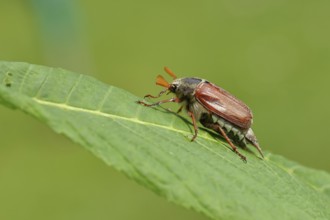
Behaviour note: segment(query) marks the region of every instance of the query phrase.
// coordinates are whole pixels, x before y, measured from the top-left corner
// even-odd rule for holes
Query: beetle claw
[[[192,142],[196,139],[197,135],[196,133],[195,136],[194,134],[190,141]]]
[[[136,101],[137,104],[143,104],[144,102],[140,100]]]
[[[189,134],[190,135],[185,135],[185,136],[189,141],[193,142],[195,139],[195,137]]]
[[[247,163],[247,160],[245,156],[240,155],[240,156],[244,163]]]
[[[244,163],[247,163],[247,161],[246,157],[237,151],[237,149],[233,149],[233,150],[241,159]]]
[[[135,102],[138,104],[140,104],[145,106],[149,106],[150,105],[146,103],[143,101],[139,100]]]

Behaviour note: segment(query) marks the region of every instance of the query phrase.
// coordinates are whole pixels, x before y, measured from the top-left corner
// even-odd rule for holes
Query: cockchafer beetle
[[[165,87],[157,96],[148,94],[143,98],[158,98],[165,93],[174,93],[176,97],[150,104],[140,101],[138,103],[149,107],[158,105],[169,102],[184,103],[177,112],[178,114],[184,108],[186,109],[188,114],[191,118],[194,129],[194,134],[191,140],[192,142],[197,136],[198,133],[197,120],[205,127],[214,131],[223,136],[236,154],[246,163],[246,157],[241,154],[233,143],[234,142],[243,147],[246,147],[247,143],[251,143],[259,152],[262,157],[264,157],[255,135],[251,128],[253,115],[248,106],[228,92],[214,84],[209,82],[206,80],[194,77],[184,78],[177,78],[176,76],[169,68],[165,67],[164,70],[175,80],[171,83],[169,83],[159,74],[156,79],[156,84]]]

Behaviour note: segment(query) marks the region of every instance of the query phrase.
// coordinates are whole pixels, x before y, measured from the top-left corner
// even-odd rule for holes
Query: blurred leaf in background
[[[51,65],[59,65],[85,72],[90,72],[92,60],[87,42],[87,37],[83,23],[85,18],[81,13],[80,6],[77,1],[57,0],[31,0],[31,10],[34,15],[35,22],[38,28],[40,36],[40,44],[45,62]]]
[[[130,91],[138,96],[159,91],[153,80],[166,64],[180,76],[197,76],[208,79],[233,93],[248,104],[254,112],[254,129],[263,148],[311,167],[330,171],[328,156],[330,152],[327,130],[330,120],[327,116],[330,109],[328,101],[330,74],[330,22],[330,2],[320,0],[305,2],[294,0],[210,1],[153,1],[149,0],[135,1],[69,1],[5,0],[0,2],[0,60],[13,60],[61,67],[85,73],[91,73],[101,80]],[[205,219],[200,216],[167,203],[118,174],[61,136],[52,133],[48,128],[23,114],[0,107],[0,131],[1,137],[0,170],[0,219],[7,219],[117,219],[168,219],[171,214],[171,219]]]

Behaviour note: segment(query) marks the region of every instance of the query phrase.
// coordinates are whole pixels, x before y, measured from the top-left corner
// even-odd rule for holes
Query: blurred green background
[[[163,66],[167,65],[179,76],[199,76],[220,85],[246,102],[254,111],[254,130],[263,149],[281,155],[310,167],[330,171],[330,149],[328,136],[330,105],[329,101],[330,89],[330,2],[322,0],[309,1],[287,0],[248,0],[162,1],[142,0],[138,1],[36,0],[0,0],[0,60],[21,61],[64,68],[81,73],[89,74],[105,82],[127,90],[141,97],[147,93],[155,93],[161,89],[154,85],[155,76],[162,72]],[[174,205],[150,192],[106,165],[91,154],[62,136],[54,133],[42,123],[22,113],[0,106],[0,219],[46,219],[50,220],[95,219],[142,219],[146,220],[163,219],[206,219],[204,216]]]

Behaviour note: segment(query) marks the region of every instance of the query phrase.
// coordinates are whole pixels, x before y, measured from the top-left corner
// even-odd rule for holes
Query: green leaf
[[[193,142],[188,141],[192,131],[192,125],[183,118],[159,108],[147,108],[135,103],[139,98],[123,90],[103,83],[91,77],[70,72],[65,70],[14,62],[0,62],[0,102],[10,107],[19,109],[43,121],[58,133],[62,133],[83,146],[105,162],[151,190],[175,203],[202,213],[214,219],[330,219],[330,175],[326,172],[309,169],[287,159],[266,152],[264,161],[260,159],[257,154],[242,150],[243,154],[247,155],[248,163],[243,163],[237,155],[232,152],[222,140],[212,136],[210,132],[201,129],[198,138]]]

